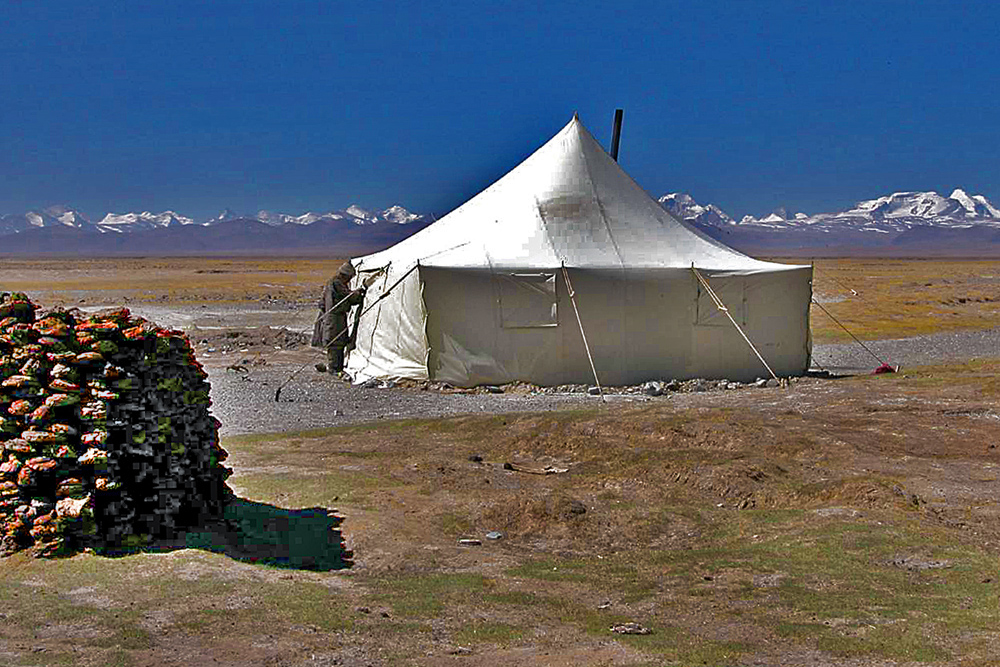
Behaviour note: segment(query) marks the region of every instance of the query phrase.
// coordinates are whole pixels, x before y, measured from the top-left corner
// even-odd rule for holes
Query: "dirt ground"
[[[51,562],[15,555],[0,564],[0,665],[602,665],[996,665],[1000,636],[1000,391],[999,354],[905,369],[900,374],[800,380],[785,388],[723,390],[599,401],[525,394],[501,395],[517,412],[478,409],[491,396],[372,388],[388,408],[420,392],[431,405],[459,405],[446,417],[361,419],[333,428],[308,430],[309,420],[288,416],[280,433],[248,433],[225,438],[239,502],[231,509],[230,530],[208,525],[171,544],[115,558],[88,554]],[[212,373],[231,385],[233,397],[274,388],[239,378],[280,376],[309,355],[296,331],[269,328],[289,312],[254,299],[143,303],[181,321]],[[985,266],[902,265],[901,290],[925,274],[987,276]],[[919,325],[895,312],[881,323],[901,336]],[[259,310],[250,326],[232,328],[227,312]],[[284,296],[308,319],[312,304],[304,290]],[[71,295],[85,304],[105,298],[98,291]],[[988,322],[989,300],[967,319]],[[873,269],[859,261],[855,278],[861,283]],[[307,369],[309,383],[334,382]],[[324,409],[316,402],[294,406],[299,411]],[[841,263],[837,280],[855,282]],[[852,300],[835,303],[850,317]]]

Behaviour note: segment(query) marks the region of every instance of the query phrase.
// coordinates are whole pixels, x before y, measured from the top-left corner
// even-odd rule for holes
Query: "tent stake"
[[[575,297],[575,292],[570,281],[569,275],[564,262],[561,268],[566,283],[569,296],[573,305],[576,317],[587,355],[602,402],[606,402],[601,384],[598,377],[589,346],[584,330]]]
[[[718,309],[725,314],[773,378],[780,383],[780,381],[774,372],[764,359],[757,349],[734,319],[728,309],[714,291],[707,281],[692,264],[691,269],[701,284],[703,285]]]

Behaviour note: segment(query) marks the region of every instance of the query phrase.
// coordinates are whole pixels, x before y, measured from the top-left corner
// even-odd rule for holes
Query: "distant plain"
[[[343,259],[237,257],[175,258],[4,259],[0,264],[0,290],[28,292],[44,306],[85,307],[130,305],[179,310],[211,305],[232,307],[235,327],[240,325],[239,310],[266,308],[305,321],[302,311],[312,311],[323,283],[335,272]],[[1000,323],[1000,266],[995,260],[816,259],[813,292],[818,301],[859,338],[868,340],[903,337],[945,331],[990,328]],[[848,342],[851,336],[815,306],[810,316],[814,343]],[[782,259],[778,262],[809,264],[812,259]]]

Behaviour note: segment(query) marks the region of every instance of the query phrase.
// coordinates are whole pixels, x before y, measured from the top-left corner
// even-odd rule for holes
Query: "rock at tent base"
[[[589,386],[587,392],[589,395],[596,396],[601,394],[601,389],[597,386]]]
[[[663,387],[662,383],[654,381],[648,381],[643,386],[643,393],[646,395],[655,397],[663,394]]]

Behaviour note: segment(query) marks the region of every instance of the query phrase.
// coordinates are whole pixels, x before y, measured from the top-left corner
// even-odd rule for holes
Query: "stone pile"
[[[37,308],[24,294],[0,294],[0,556],[31,548],[39,555],[59,555],[83,548],[106,549],[139,546],[154,538],[172,537],[179,529],[222,514],[231,494],[225,480],[232,472],[221,464],[227,453],[218,445],[218,422],[210,414],[209,384],[183,333],[163,329],[122,309],[90,315],[78,311],[53,310],[38,317]]]

